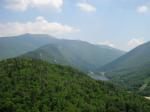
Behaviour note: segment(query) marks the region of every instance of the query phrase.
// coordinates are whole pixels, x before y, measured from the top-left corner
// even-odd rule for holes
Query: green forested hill
[[[96,45],[88,43],[83,41],[71,40],[65,40],[58,43],[49,44],[38,49],[32,52],[30,52],[24,55],[25,57],[29,57],[35,59],[40,59],[48,62],[55,63],[59,64],[72,66],[79,69],[83,71],[95,71],[100,67],[110,62],[123,55],[124,53],[125,52],[116,49],[104,46]]]
[[[124,90],[117,87],[111,84],[93,80],[84,74],[72,68],[58,65],[50,64],[38,60],[15,58],[17,59],[11,59],[5,60],[0,62],[0,112],[149,112],[150,108],[150,101],[143,98],[134,94],[125,92]]]
[[[131,90],[135,91],[143,95],[150,95],[150,42],[144,44],[140,46],[139,46],[126,54],[122,56],[118,59],[109,64],[102,68],[107,72],[107,76],[113,80],[113,81],[123,85],[130,89]]]
[[[148,42],[144,44],[139,46],[136,48],[127,53],[119,58],[108,64],[103,67],[106,71],[111,71],[125,69],[136,68],[144,66],[146,64],[150,63],[150,42]]]

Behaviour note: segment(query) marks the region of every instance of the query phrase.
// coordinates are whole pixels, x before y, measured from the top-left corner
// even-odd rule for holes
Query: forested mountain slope
[[[118,88],[111,84],[99,81],[96,81],[90,78],[86,75],[72,68],[58,65],[50,64],[41,61],[29,59],[14,58],[16,59],[11,59],[5,60],[0,62],[0,112],[51,112],[49,111],[56,112],[149,112],[150,108],[150,101],[131,93],[128,93],[122,89]]]
[[[131,90],[137,91],[139,93],[145,95],[150,95],[150,42],[144,44],[140,46],[139,46],[128,53],[122,56],[118,59],[107,65],[103,67],[103,71],[105,71],[107,72],[107,76],[112,79],[116,82],[120,84],[122,84]]]
[[[125,52],[116,49],[104,46],[96,45],[88,43],[83,41],[71,40],[65,40],[58,43],[50,44],[49,44],[38,49],[32,52],[30,52],[24,55],[25,57],[29,57],[35,59],[40,59],[48,62],[60,64],[64,65],[68,65],[79,69],[83,71],[95,71],[100,67],[110,62],[123,55],[124,53]]]

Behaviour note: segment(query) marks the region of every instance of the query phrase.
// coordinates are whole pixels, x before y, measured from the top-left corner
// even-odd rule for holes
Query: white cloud
[[[95,12],[96,10],[96,8],[92,5],[88,3],[78,3],[77,5],[80,9],[81,10],[85,12]]]
[[[142,39],[138,39],[134,38],[128,41],[128,46],[132,48],[134,48],[144,43],[144,40]]]
[[[143,14],[149,11],[149,7],[145,5],[141,5],[143,6],[138,6],[137,8],[137,12],[141,14]]]
[[[56,22],[49,22],[42,17],[37,17],[35,21],[31,22],[22,23],[18,22],[2,23],[0,23],[0,34],[1,38],[3,36],[11,36],[18,35],[26,33],[37,34],[47,34],[57,36],[59,36],[67,34],[74,33],[79,31],[80,30],[73,27],[66,25],[61,24]]]
[[[16,10],[23,11],[24,11],[28,8],[29,2],[28,0],[14,0],[10,1],[7,1],[7,3],[5,7],[5,8],[13,10],[15,10],[18,11]]]
[[[115,45],[111,42],[107,40],[106,41],[100,42],[97,44],[109,46],[110,47],[115,47]]]
[[[15,10],[18,11],[24,11],[28,9],[30,7],[34,7],[38,8],[45,7],[49,7],[57,10],[61,10],[61,9],[63,5],[63,0],[7,0],[6,4],[6,8],[9,9]]]

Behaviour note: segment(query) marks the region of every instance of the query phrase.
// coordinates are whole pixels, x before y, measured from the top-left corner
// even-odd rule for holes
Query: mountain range
[[[65,65],[69,65],[83,71],[95,71],[100,67],[112,61],[120,56],[124,54],[124,52],[116,49],[105,46],[95,45],[86,42],[74,40],[65,40],[58,43],[54,43],[46,45],[32,52],[30,52],[24,55],[26,57],[34,58],[36,59],[40,59],[48,62],[60,64]]]
[[[106,72],[108,77],[114,81],[119,82],[117,83],[122,84],[131,90],[136,91],[141,94],[145,95],[149,95],[150,93],[150,42],[144,43],[146,44],[141,45],[127,53],[119,58],[108,64],[104,66],[101,70]]]
[[[0,60],[3,60],[8,58],[17,57],[24,57],[41,60],[51,63],[64,65],[69,66],[71,66],[84,72],[93,73],[94,72],[98,74],[104,73],[107,78],[111,81],[127,88],[131,91],[133,91],[145,96],[149,96],[150,94],[150,68],[149,70],[150,64],[150,42],[144,43],[146,44],[141,45],[134,49],[126,53],[120,50],[106,46],[93,44],[83,41],[78,40],[74,40],[58,39],[48,35],[36,34],[26,34],[22,35],[13,37],[1,37],[0,40]],[[93,77],[97,77],[95,73]]]
[[[14,37],[6,37],[0,38],[0,53],[1,51],[0,58],[1,60],[4,59],[18,56],[22,55],[26,57],[30,57],[32,58],[39,59],[53,63],[55,63],[65,65],[69,65],[84,71],[94,71],[98,69],[100,67],[116,59],[125,53],[123,51],[113,48],[107,46],[90,44],[90,43],[82,41],[77,40],[73,40],[57,39],[51,36],[45,35],[41,35],[35,34],[37,35],[29,34],[24,34],[26,35],[22,35]]]
[[[149,96],[150,94],[150,47],[150,41],[126,53],[120,50],[106,46],[93,44],[83,41],[78,40],[74,40],[58,39],[48,35],[36,34],[37,35],[29,34],[25,34],[20,36],[10,37],[0,37],[0,42],[0,65],[0,112],[47,112],[51,111],[56,112],[149,112],[150,108],[150,101],[142,97],[145,96]],[[101,79],[97,76],[101,74],[106,81],[100,81],[94,79]],[[138,93],[144,96],[140,96],[136,94]],[[88,77],[92,74],[92,78]]]
[[[18,56],[25,53],[36,49],[51,42],[54,42],[59,41],[51,36],[47,35],[42,35],[38,34],[38,35],[25,34],[23,35],[16,36],[10,37],[0,37],[0,60],[6,59],[9,58]]]

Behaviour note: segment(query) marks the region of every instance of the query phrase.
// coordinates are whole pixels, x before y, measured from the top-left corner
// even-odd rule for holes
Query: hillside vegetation
[[[93,80],[83,73],[70,67],[61,66],[59,65],[50,64],[41,61],[29,59],[16,58],[12,59],[5,60],[0,62],[0,112],[149,112],[150,108],[150,101],[143,98],[134,94],[126,92],[126,91],[120,88],[108,83]]]
[[[121,84],[126,87],[130,90],[134,91],[142,95],[150,95],[150,60],[150,42],[144,44],[140,46],[139,46],[126,54],[122,56],[118,59],[107,65],[103,67],[103,70],[106,71],[107,76],[111,79],[114,81],[112,82],[118,82],[116,83]]]

